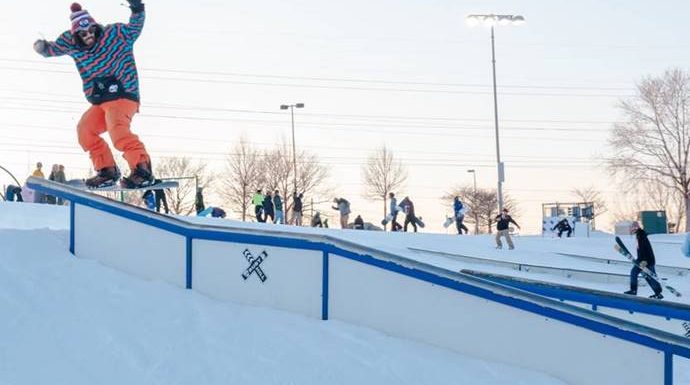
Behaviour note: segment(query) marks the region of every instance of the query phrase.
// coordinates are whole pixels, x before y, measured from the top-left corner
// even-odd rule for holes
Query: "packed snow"
[[[545,374],[464,356],[432,346],[392,337],[376,331],[331,320],[326,322],[275,310],[219,302],[171,285],[139,279],[93,261],[74,258],[68,251],[68,207],[0,202],[0,241],[3,245],[0,263],[0,383],[7,384],[231,384],[345,384],[364,383],[387,384],[565,384]]]

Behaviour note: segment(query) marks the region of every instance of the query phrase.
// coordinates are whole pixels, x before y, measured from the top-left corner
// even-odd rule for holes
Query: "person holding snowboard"
[[[132,13],[128,24],[118,23],[103,26],[96,22],[92,16],[77,3],[71,4],[71,29],[61,34],[55,41],[37,40],[34,44],[34,50],[45,57],[69,55],[75,62],[83,83],[83,91],[87,100],[92,105],[83,115],[77,126],[78,140],[83,150],[89,154],[97,174],[85,181],[87,187],[95,188],[115,185],[120,179],[120,173],[108,144],[99,136],[107,131],[116,150],[121,151],[131,170],[130,176],[122,178],[120,185],[125,188],[135,188],[148,186],[154,183],[150,158],[143,143],[130,130],[132,118],[139,110],[140,98],[138,77],[133,52],[133,45],[142,32],[145,18],[145,7],[140,0],[127,0]]]
[[[463,204],[458,196],[456,196],[453,203],[454,215],[457,230],[459,235],[463,235],[463,229],[466,235],[469,231],[468,228],[463,224],[465,213],[465,209]]]
[[[417,224],[417,219],[415,213],[414,205],[410,198],[406,196],[400,203],[400,206],[405,214],[405,219],[403,227],[403,232],[407,232],[408,225],[411,224],[413,228],[415,233],[418,231]]]
[[[635,260],[635,264],[632,268],[630,274],[630,290],[625,292],[624,294],[637,295],[638,280],[638,276],[645,267],[655,274],[655,258],[654,253],[646,232],[641,228],[639,222],[636,221],[631,224],[630,232],[636,236],[637,244],[637,259]],[[654,294],[649,298],[658,299],[663,299],[662,288],[658,282],[645,274],[645,279],[654,292]]]

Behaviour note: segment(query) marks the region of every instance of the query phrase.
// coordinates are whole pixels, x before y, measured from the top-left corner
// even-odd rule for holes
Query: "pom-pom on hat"
[[[82,10],[81,4],[74,2],[70,8],[72,13],[71,13],[70,17],[72,25],[71,30],[72,33],[76,33],[81,30],[88,30],[91,26],[96,24],[95,20],[91,16],[86,10]]]

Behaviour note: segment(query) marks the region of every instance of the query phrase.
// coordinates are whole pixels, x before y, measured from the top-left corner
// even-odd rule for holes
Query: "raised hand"
[[[144,5],[141,0],[127,0],[130,6],[130,8],[132,11],[132,12],[136,13],[144,11]]]
[[[33,45],[33,49],[38,53],[41,54],[45,51],[47,43],[46,40],[40,39],[38,40],[36,40]]]

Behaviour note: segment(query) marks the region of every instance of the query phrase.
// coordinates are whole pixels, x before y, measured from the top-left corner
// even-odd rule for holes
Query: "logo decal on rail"
[[[249,265],[242,274],[242,279],[246,280],[253,274],[255,273],[262,283],[266,281],[267,277],[260,265],[269,257],[265,250],[260,253],[257,257],[254,257],[249,250],[250,249],[245,249],[243,254],[249,264]]]

